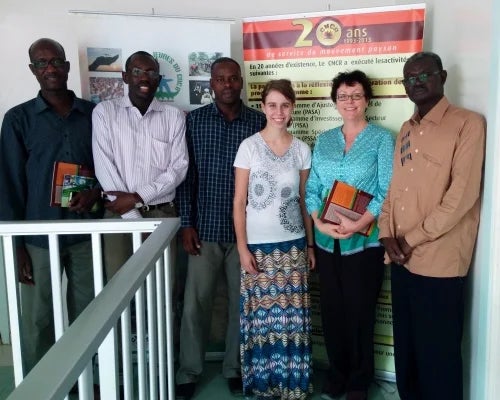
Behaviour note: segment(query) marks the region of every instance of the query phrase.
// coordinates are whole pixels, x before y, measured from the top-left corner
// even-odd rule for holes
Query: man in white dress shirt
[[[188,166],[188,154],[185,139],[185,117],[183,112],[154,98],[161,79],[158,61],[149,53],[139,50],[127,59],[122,77],[129,89],[128,96],[99,103],[95,108],[92,116],[93,126],[93,150],[96,175],[107,197],[105,218],[138,218],[149,217],[153,218],[176,217],[176,211],[173,202],[177,186],[184,180]],[[131,238],[129,234],[115,234],[104,236],[104,253],[106,274],[108,281],[132,254]]]

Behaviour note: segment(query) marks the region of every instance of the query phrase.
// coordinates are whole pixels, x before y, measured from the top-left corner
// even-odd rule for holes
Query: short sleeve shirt
[[[235,167],[249,170],[248,202],[246,212],[247,240],[249,244],[262,243],[272,243],[297,239],[305,236],[302,214],[299,201],[300,170],[310,169],[311,163],[311,152],[308,145],[294,137],[290,146],[282,156],[277,156],[267,145],[260,133],[256,133],[241,143],[234,162]]]

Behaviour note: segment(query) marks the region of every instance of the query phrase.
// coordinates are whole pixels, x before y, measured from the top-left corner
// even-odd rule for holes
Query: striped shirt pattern
[[[185,178],[188,166],[188,156],[185,138],[185,117],[181,110],[154,99],[143,116],[137,108],[133,106],[128,96],[125,97],[102,102],[95,107],[92,118],[93,126],[93,134],[92,143],[96,176],[105,191],[122,191],[130,193],[138,192],[146,205],[160,204],[173,201],[176,193],[176,188]],[[122,215],[123,218],[141,218],[139,211],[134,209]]]

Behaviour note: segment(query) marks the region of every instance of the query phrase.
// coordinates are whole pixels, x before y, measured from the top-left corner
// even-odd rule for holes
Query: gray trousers
[[[225,344],[225,354],[223,364],[223,374],[225,378],[240,377],[239,332],[240,265],[236,243],[203,242],[199,256],[189,256],[188,263],[180,337],[179,369],[176,376],[177,384],[196,382],[202,373],[206,349],[209,337],[214,298],[221,270],[224,270],[227,282],[228,298],[228,321]]]
[[[26,248],[32,262],[34,286],[21,284],[22,324],[22,355],[26,375],[45,354],[54,343],[55,339],[50,270],[49,250],[35,246],[27,244]],[[87,241],[70,246],[62,247],[60,251],[61,267],[67,275],[68,283],[66,296],[69,321],[70,325],[94,298],[94,291],[91,241]]]
[[[104,262],[106,277],[108,281],[112,278],[121,267],[133,254],[132,237],[130,233],[103,234],[103,244]],[[175,207],[169,205],[165,205],[160,208],[147,211],[142,211],[141,213],[144,218],[163,218],[176,217]],[[121,218],[120,215],[106,211],[104,217],[105,218]],[[175,238],[171,241],[172,256],[175,256],[176,243]],[[172,259],[171,265],[174,266],[176,262]]]

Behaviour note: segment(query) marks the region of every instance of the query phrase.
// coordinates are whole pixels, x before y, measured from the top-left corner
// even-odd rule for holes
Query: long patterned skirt
[[[312,390],[312,359],[310,297],[308,291],[308,268],[306,243],[304,239],[285,242],[249,245],[249,249],[256,257],[259,273],[254,275],[242,271],[241,279],[240,318],[241,343],[240,348],[244,395],[255,395],[259,398],[276,399],[305,399]]]

